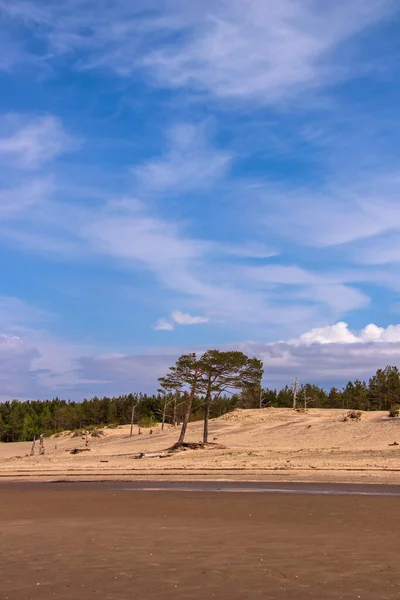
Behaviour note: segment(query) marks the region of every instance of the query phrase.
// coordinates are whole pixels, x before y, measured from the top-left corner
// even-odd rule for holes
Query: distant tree
[[[291,407],[293,404],[293,396],[291,387],[288,386],[290,385],[286,385],[285,387],[280,390],[277,396],[277,406],[280,407]]]
[[[295,409],[297,408],[297,404],[298,384],[298,379],[296,376],[292,381],[292,391],[293,405],[293,409]]]
[[[327,405],[331,408],[343,408],[343,402],[342,393],[339,391],[334,387],[332,387],[329,392],[328,396]]]
[[[27,414],[24,418],[23,422],[22,431],[22,440],[33,440],[34,436],[38,435],[39,431],[39,428],[32,414]]]
[[[181,400],[182,386],[180,381],[178,381],[176,377],[170,374],[164,377],[159,378],[160,390],[164,397],[161,401],[162,406],[163,410],[164,420],[165,422],[165,412],[169,405],[172,405],[173,411],[172,421],[174,428],[177,424],[177,409],[185,402]],[[165,400],[165,397],[169,394],[170,400]]]
[[[240,396],[240,408],[263,408],[271,406],[276,406],[277,402],[277,389],[264,388],[260,385],[255,387],[254,387],[243,390]]]
[[[132,437],[133,433],[133,428],[135,417],[135,412],[137,407],[139,403],[139,398],[137,395],[133,395],[131,403],[131,413],[130,432],[130,437]]]
[[[160,389],[160,394],[159,403],[160,407],[157,412],[161,417],[161,430],[163,431],[164,429],[168,408],[173,404],[174,400],[174,394],[168,393],[164,390]]]
[[[224,392],[233,392],[240,389],[255,390],[259,390],[263,371],[262,361],[255,358],[250,358],[240,351],[231,351],[209,350],[201,356],[199,363],[201,373],[199,389],[205,396],[204,424],[203,435],[203,443],[208,443],[208,429],[210,410],[210,406],[213,398],[217,398]]]
[[[263,367],[252,358],[254,370],[250,379],[241,377],[247,368],[243,364],[237,373],[231,373],[232,381],[228,375],[219,379],[218,361],[225,356],[223,352],[210,351],[199,359],[192,354],[181,357],[163,380],[172,383],[172,388],[162,388],[166,396],[165,405],[163,395],[135,393],[112,397],[86,399],[82,402],[68,401],[57,397],[51,400],[34,400],[22,402],[16,400],[0,402],[0,442],[29,441],[36,435],[37,441],[43,432],[47,435],[66,429],[72,430],[86,428],[96,425],[119,425],[132,423],[132,407],[134,403],[133,424],[143,419],[154,422],[156,414],[164,422],[183,422],[180,439],[185,435],[188,421],[205,419],[208,426],[208,419],[219,416],[236,408],[257,408],[266,406],[293,407],[293,390],[289,384],[278,390],[262,388],[256,371]],[[312,402],[312,408],[342,408],[350,410],[390,410],[400,404],[400,374],[397,366],[388,366],[377,371],[368,384],[359,380],[351,381],[341,390],[332,387],[328,392],[311,382],[297,387],[296,405],[305,406]],[[208,439],[208,429],[205,425],[204,439]],[[207,358],[202,370],[200,361]],[[217,374],[217,380],[211,382]]]
[[[185,438],[193,402],[195,395],[199,388],[200,384],[200,380],[202,372],[200,363],[195,353],[190,353],[179,357],[174,366],[170,367],[169,372],[166,376],[158,379],[162,387],[167,386],[171,388],[185,390],[187,399],[186,407],[178,443],[183,443]]]

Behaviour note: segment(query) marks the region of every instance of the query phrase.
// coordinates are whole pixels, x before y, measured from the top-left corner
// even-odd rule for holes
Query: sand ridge
[[[104,435],[89,438],[88,450],[75,455],[70,453],[73,448],[85,449],[85,439],[73,436],[73,432],[67,432],[45,439],[45,456],[29,456],[31,443],[0,444],[0,478],[77,479],[89,479],[174,478],[202,477],[207,478],[241,478],[290,480],[387,482],[400,483],[400,446],[392,445],[396,442],[400,444],[400,419],[391,419],[386,412],[363,412],[359,422],[343,421],[348,411],[331,409],[311,409],[303,413],[287,409],[268,408],[252,410],[236,410],[210,422],[210,440],[226,447],[222,449],[188,451],[171,455],[165,458],[145,458],[137,460],[133,457],[141,452],[156,452],[170,447],[178,439],[178,429],[168,425],[163,432],[159,425],[152,430],[144,429],[138,436],[138,427],[134,426],[134,435],[129,437],[129,425],[102,429]],[[189,424],[187,440],[197,442],[202,439],[202,422]]]

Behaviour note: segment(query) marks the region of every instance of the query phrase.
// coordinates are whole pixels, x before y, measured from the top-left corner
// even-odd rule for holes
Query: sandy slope
[[[360,422],[342,422],[347,411],[311,409],[306,413],[298,413],[289,409],[269,409],[258,410],[239,410],[212,421],[210,427],[210,439],[226,447],[225,449],[182,452],[165,458],[148,458],[137,460],[133,458],[136,453],[161,450],[169,447],[177,440],[178,431],[169,425],[163,433],[158,426],[151,435],[147,429],[140,436],[136,427],[133,438],[129,438],[129,426],[122,426],[117,429],[104,429],[104,438],[90,438],[90,451],[75,455],[69,454],[72,448],[85,448],[85,441],[68,432],[45,440],[45,456],[29,456],[31,443],[0,444],[0,478],[78,479],[187,478],[198,478],[288,480],[389,482],[400,483],[400,446],[390,446],[394,442],[400,443],[400,419],[391,419],[383,412],[363,413]],[[189,426],[188,441],[200,441],[202,436],[202,423],[194,423]]]

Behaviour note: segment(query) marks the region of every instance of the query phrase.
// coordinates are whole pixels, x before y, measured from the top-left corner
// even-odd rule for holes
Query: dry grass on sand
[[[222,446],[170,454],[163,458],[145,458],[134,460],[138,453],[157,453],[171,446],[177,441],[178,430],[168,425],[162,432],[160,426],[153,428],[153,433],[143,428],[140,436],[135,426],[133,437],[129,437],[129,426],[103,429],[104,435],[89,438],[88,451],[71,454],[73,448],[86,449],[85,440],[70,431],[45,439],[45,456],[29,456],[31,443],[0,444],[0,478],[57,480],[122,479],[233,479],[319,481],[385,482],[400,483],[400,446],[390,445],[400,441],[400,419],[392,419],[384,412],[363,413],[359,421],[342,421],[348,411],[327,409],[310,409],[304,414],[289,409],[268,408],[259,410],[237,410],[210,422],[210,441]],[[198,442],[202,439],[202,422],[189,425],[187,441]]]

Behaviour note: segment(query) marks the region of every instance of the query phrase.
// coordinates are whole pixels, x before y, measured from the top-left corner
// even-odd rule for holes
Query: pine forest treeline
[[[135,405],[135,423],[145,426],[160,422],[164,418],[165,422],[171,424],[180,424],[184,418],[187,405],[187,392],[168,392],[153,394],[131,394],[114,397],[94,398],[80,402],[62,400],[58,398],[42,401],[38,400],[22,402],[15,400],[0,403],[0,442],[26,441],[43,433],[47,435],[65,430],[87,429],[100,426],[115,426],[130,423],[133,405]],[[299,384],[297,392],[297,406],[302,407],[306,403],[308,408],[329,408],[372,411],[377,410],[389,411],[395,406],[400,404],[400,374],[397,367],[388,366],[384,369],[380,369],[366,382],[358,380],[349,383],[342,389],[333,388],[326,390],[311,383]],[[293,407],[293,388],[289,382],[285,387],[279,390],[266,387],[251,387],[232,394],[222,394],[214,398],[207,408],[211,419],[220,416],[237,408]],[[203,420],[205,411],[205,395],[201,393],[193,397],[190,415],[190,421]]]

